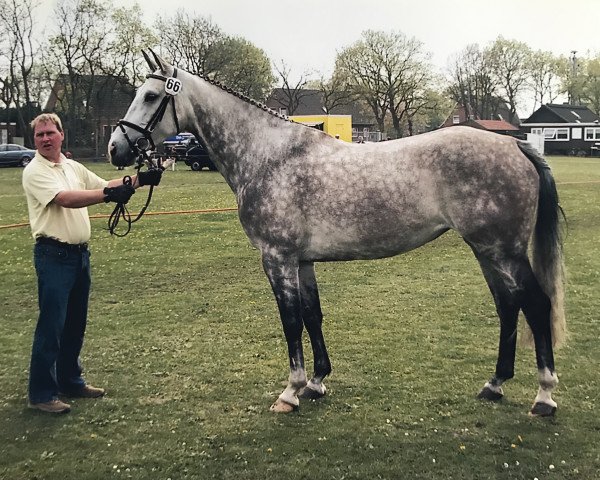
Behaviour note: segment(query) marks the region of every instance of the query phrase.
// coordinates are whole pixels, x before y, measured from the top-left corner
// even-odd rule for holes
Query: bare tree
[[[50,37],[45,65],[48,77],[58,79],[53,85],[53,93],[59,101],[65,118],[65,147],[69,149],[75,141],[82,144],[90,144],[93,139],[84,137],[86,127],[81,120],[90,117],[91,99],[98,86],[99,77],[106,69],[105,63],[108,56],[108,47],[112,32],[108,6],[101,0],[65,0],[56,6],[55,15],[58,21],[56,34]]]
[[[6,107],[15,106],[18,130],[29,144],[30,138],[30,131],[29,122],[36,112],[32,92],[32,74],[35,63],[34,58],[37,47],[33,39],[33,15],[36,5],[32,0],[0,0],[0,29],[4,32],[4,47],[0,51],[0,55],[7,67],[6,75],[2,75],[0,90],[2,99]]]
[[[332,112],[336,109],[347,105],[358,99],[357,95],[354,93],[347,87],[345,79],[338,74],[334,74],[330,79],[325,79],[323,76],[314,83],[315,88],[320,91],[322,99],[323,106],[328,112]]]
[[[493,72],[493,68],[489,56],[486,52],[481,50],[477,44],[471,44],[452,59],[449,66],[450,80],[449,91],[451,98],[464,107],[468,118],[472,118],[490,119],[498,106],[497,91],[497,84]]]
[[[208,63],[211,56],[211,51],[217,43],[221,41],[225,36],[219,27],[210,20],[201,16],[193,16],[183,10],[178,10],[173,17],[160,17],[155,23],[155,28],[159,34],[160,40],[161,52],[175,64],[192,73],[210,75],[214,72],[216,59],[212,58],[213,67],[209,68]]]
[[[293,115],[300,104],[303,97],[305,97],[308,93],[305,88],[308,82],[307,73],[301,74],[296,81],[292,80],[291,69],[283,60],[278,64],[274,64],[274,68],[282,83],[282,91],[284,96],[284,100],[278,100],[282,107],[286,107],[288,115]]]

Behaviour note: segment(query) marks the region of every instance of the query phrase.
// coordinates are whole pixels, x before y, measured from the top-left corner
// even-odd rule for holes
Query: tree
[[[531,54],[531,50],[525,43],[512,40],[507,40],[500,36],[495,41],[488,50],[489,59],[499,88],[499,95],[508,104],[510,111],[508,120],[512,123],[517,116],[517,111],[520,97],[528,87],[530,76]]]
[[[206,67],[212,78],[249,97],[264,101],[271,91],[276,79],[271,69],[271,63],[265,52],[241,37],[231,37],[227,36],[213,46],[206,61]]]
[[[430,86],[432,78],[432,68],[428,61],[421,42],[413,38],[406,37],[402,32],[386,32],[368,30],[362,33],[361,39],[338,54],[336,61],[336,73],[345,79],[350,90],[368,103],[380,128],[383,132],[386,113],[390,114],[396,137],[403,137],[411,112],[414,116],[423,106],[425,93]]]
[[[155,24],[156,35],[160,37],[161,50],[176,65],[192,73],[206,76],[213,80],[218,81],[245,95],[262,100],[267,96],[275,80],[269,60],[264,51],[242,38],[225,35],[217,25],[202,16],[193,16],[180,9],[173,17],[160,18]]]
[[[581,105],[583,102],[584,91],[586,82],[585,69],[586,59],[577,57],[576,51],[572,51],[571,57],[567,58],[563,57],[560,65],[561,69],[562,93],[566,93],[568,97],[568,103],[574,105]]]
[[[540,106],[546,103],[551,103],[557,98],[560,93],[560,76],[562,59],[555,56],[550,52],[538,50],[531,53],[529,69],[530,71],[530,87],[534,93],[534,99],[533,112],[537,109],[538,105]]]
[[[50,37],[45,66],[49,77],[61,80],[53,85],[62,90],[53,92],[59,100],[61,108],[64,112],[65,134],[65,147],[69,148],[73,143],[90,144],[92,139],[86,137],[85,132],[89,130],[81,120],[89,117],[92,95],[97,89],[98,76],[103,74],[106,68],[106,60],[109,56],[108,49],[112,27],[107,4],[100,0],[65,0],[56,6],[55,16],[58,20],[57,33]]]
[[[600,116],[600,55],[588,60],[586,66],[586,82],[583,93],[583,99],[588,105],[590,109]]]
[[[322,76],[317,80],[308,82],[306,86],[320,91],[323,106],[327,112],[332,112],[336,109],[347,105],[358,99],[357,96],[349,89],[347,87],[345,79],[338,74],[334,74],[330,79],[326,79]]]
[[[35,100],[32,74],[34,69],[37,46],[33,39],[33,13],[36,7],[31,0],[0,0],[0,29],[4,32],[2,48],[0,50],[0,58],[6,66],[5,74],[1,76],[0,97],[7,108],[13,106],[15,108],[18,130],[29,144],[30,132],[29,122],[37,112],[37,107]]]
[[[155,28],[160,41],[160,49],[165,58],[170,58],[174,64],[192,73],[207,75],[214,73],[211,67],[207,66],[213,48],[226,37],[220,28],[209,19],[199,16],[193,16],[182,10],[178,10],[173,17],[160,17],[155,23]]]
[[[159,44],[159,40],[150,27],[146,26],[143,22],[143,11],[137,3],[131,8],[122,7],[118,8],[111,14],[111,19],[114,26],[114,35],[107,48],[110,53],[107,57],[103,66],[104,73],[125,80],[132,86],[138,85],[144,80],[147,73],[147,65],[140,53],[142,49],[153,48]]]
[[[286,110],[288,115],[293,115],[300,104],[303,97],[305,97],[308,93],[305,89],[308,82],[307,74],[305,73],[299,76],[295,84],[292,79],[290,67],[287,66],[283,60],[282,60],[279,65],[275,64],[274,68],[282,83],[282,91],[284,96],[284,100],[278,100]]]
[[[493,71],[493,67],[489,55],[476,44],[471,44],[451,60],[449,65],[450,83],[448,90],[452,99],[464,107],[469,118],[489,119],[498,108],[497,89],[497,83]]]

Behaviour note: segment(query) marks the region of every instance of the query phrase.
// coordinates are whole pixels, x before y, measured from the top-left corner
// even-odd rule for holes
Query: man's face
[[[49,122],[41,122],[36,125],[34,132],[34,144],[39,153],[50,160],[58,160],[60,157],[61,148],[64,137],[64,133],[59,131],[56,125],[52,122],[48,121]]]

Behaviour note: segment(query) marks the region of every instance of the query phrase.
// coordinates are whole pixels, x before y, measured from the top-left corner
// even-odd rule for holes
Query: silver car
[[[35,150],[29,149],[20,145],[14,144],[0,144],[0,166],[18,166],[25,167],[35,155]]]

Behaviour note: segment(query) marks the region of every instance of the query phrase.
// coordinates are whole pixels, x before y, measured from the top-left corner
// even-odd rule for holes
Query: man
[[[105,181],[79,163],[65,157],[61,152],[64,135],[60,118],[54,114],[41,114],[32,121],[36,155],[23,172],[23,186],[26,195],[31,229],[35,240],[34,260],[38,281],[39,315],[32,348],[29,383],[29,407],[52,413],[68,413],[71,405],[59,400],[58,395],[74,398],[94,398],[104,396],[105,390],[88,385],[83,378],[79,356],[83,343],[86,326],[90,283],[90,269],[88,243],[91,230],[87,207],[104,202],[127,203],[140,185],[159,185],[162,171],[155,169],[132,176],[132,185],[124,185],[121,179]]]

